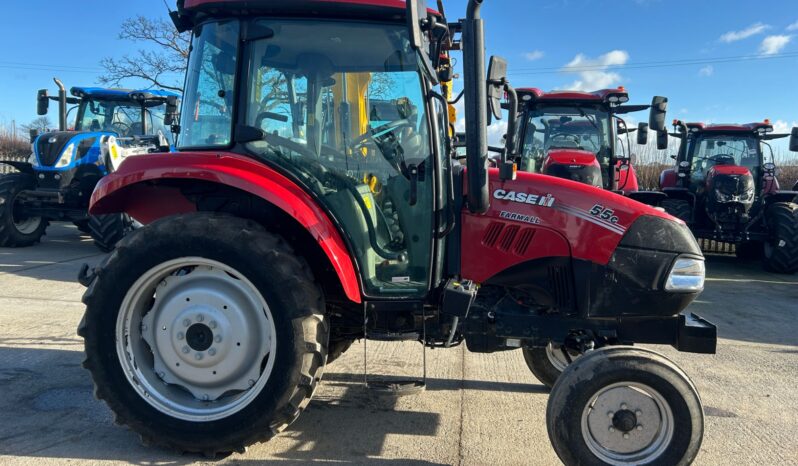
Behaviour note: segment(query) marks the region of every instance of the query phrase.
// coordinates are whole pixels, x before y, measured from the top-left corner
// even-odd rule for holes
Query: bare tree
[[[41,116],[31,121],[30,123],[21,125],[19,131],[27,137],[31,130],[36,130],[42,133],[46,132],[50,129],[53,128],[53,124],[50,119],[46,116]]]
[[[190,35],[178,33],[171,21],[160,18],[154,19],[140,16],[128,19],[122,24],[119,39],[141,44],[146,44],[150,47],[139,49],[135,54],[118,57],[106,57],[100,62],[106,72],[98,79],[102,85],[120,86],[125,80],[138,78],[147,81],[160,88],[178,91],[182,91],[181,81],[187,67],[190,44]]]

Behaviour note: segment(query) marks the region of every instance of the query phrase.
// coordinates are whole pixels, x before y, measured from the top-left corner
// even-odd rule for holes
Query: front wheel
[[[103,252],[111,252],[116,246],[119,241],[136,228],[136,222],[126,214],[122,213],[116,213],[114,214],[102,215],[89,217],[87,227],[96,247]]]
[[[791,274],[798,272],[798,203],[775,203],[768,208],[766,215],[766,219],[771,239],[764,244],[764,253],[763,257],[765,268],[776,273]]]
[[[12,173],[0,176],[0,247],[10,247],[14,248],[27,247],[39,242],[44,234],[48,225],[47,220],[41,217],[27,215],[17,201],[17,196],[23,191],[34,189],[36,184],[32,174],[22,173]]]
[[[116,416],[116,422],[130,426],[146,443],[210,455],[244,450],[251,443],[267,440],[293,422],[307,405],[322,375],[326,357],[327,325],[322,294],[307,265],[281,238],[265,231],[259,224],[234,217],[209,214],[192,214],[166,218],[130,234],[102,264],[84,297],[87,309],[78,333],[85,338],[85,367],[92,373],[96,396],[106,402]]]
[[[688,201],[679,199],[669,199],[662,201],[660,206],[669,214],[689,224],[691,223],[692,215],[692,207]]]
[[[699,452],[703,436],[704,417],[700,398],[694,385],[683,371],[665,357],[655,352],[638,348],[616,346],[596,350],[582,357],[567,368],[553,388],[547,407],[547,424],[550,440],[560,459],[567,465],[625,465],[652,464],[685,465],[691,464]]]
[[[535,377],[549,389],[553,387],[557,380],[568,365],[576,358],[581,355],[568,351],[567,355],[562,351],[567,351],[563,345],[549,343],[546,347],[540,348],[541,347],[525,348],[522,350],[526,364]]]

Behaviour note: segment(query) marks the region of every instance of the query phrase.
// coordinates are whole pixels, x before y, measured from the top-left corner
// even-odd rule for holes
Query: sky
[[[504,56],[509,62],[509,78],[515,87],[592,90],[623,85],[629,91],[632,103],[649,103],[654,94],[670,98],[669,118],[720,123],[760,121],[768,117],[781,132],[798,125],[798,14],[795,0],[773,0],[760,4],[739,0],[486,0],[483,8],[488,53]],[[35,118],[35,96],[38,88],[54,89],[52,76],[60,76],[67,86],[97,84],[101,58],[134,53],[139,45],[117,40],[119,23],[134,15],[166,16],[164,0],[140,0],[130,1],[84,0],[74,3],[52,0],[14,1],[4,5],[6,18],[0,36],[5,51],[0,56],[0,84],[5,91],[0,110],[0,123],[26,123]],[[464,15],[467,0],[445,0],[446,14],[451,21]]]

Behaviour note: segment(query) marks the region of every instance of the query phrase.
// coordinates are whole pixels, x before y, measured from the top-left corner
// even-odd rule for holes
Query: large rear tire
[[[91,216],[88,221],[88,230],[97,248],[106,253],[110,252],[116,247],[117,243],[134,229],[134,221],[126,214],[120,213],[105,215]]]
[[[691,223],[692,217],[692,208],[688,201],[679,199],[667,199],[662,201],[660,205],[667,213],[689,224]]]
[[[10,247],[15,248],[32,246],[40,241],[46,230],[48,223],[46,219],[39,217],[32,217],[26,216],[16,203],[16,199],[19,193],[26,190],[35,189],[35,180],[32,174],[24,173],[11,173],[0,176],[0,247]]]
[[[645,349],[615,346],[596,350],[586,354],[567,367],[553,388],[547,407],[547,426],[550,439],[556,452],[565,465],[620,465],[641,464],[690,465],[699,452],[703,436],[704,417],[700,398],[694,385],[682,370],[662,355]]]
[[[773,272],[784,274],[793,274],[798,272],[798,203],[775,203],[769,207],[766,213],[766,220],[771,238],[764,246],[764,253],[763,257],[765,268]]]
[[[99,267],[83,299],[87,307],[78,332],[85,340],[85,368],[91,372],[97,398],[106,402],[119,423],[137,432],[145,443],[213,456],[218,454],[244,450],[249,444],[270,439],[297,419],[310,400],[320,380],[325,362],[328,330],[322,293],[307,265],[280,237],[268,232],[257,223],[230,216],[210,214],[189,214],[162,219],[127,236]]]

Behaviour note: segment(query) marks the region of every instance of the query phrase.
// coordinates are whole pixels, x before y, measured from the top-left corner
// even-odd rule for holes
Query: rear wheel
[[[116,415],[116,421],[136,431],[146,443],[170,447],[182,452],[197,452],[209,455],[244,450],[247,445],[268,439],[292,423],[306,407],[322,375],[326,354],[327,326],[322,295],[307,266],[281,238],[265,231],[259,224],[234,217],[204,214],[169,217],[130,234],[100,266],[84,298],[87,308],[78,333],[85,338],[85,367],[91,372],[97,397],[105,401]]]
[[[580,356],[569,351],[567,358],[563,351],[564,347],[558,344],[550,343],[545,347],[523,348],[523,353],[525,361],[530,370],[537,379],[549,388],[553,387],[557,380],[568,365],[576,358]]]
[[[115,248],[117,243],[135,228],[135,223],[127,214],[121,213],[115,214],[92,216],[88,219],[88,230],[97,248],[104,252],[110,252]]]
[[[588,353],[568,367],[553,388],[547,407],[547,424],[550,440],[560,459],[567,465],[616,465],[649,464],[685,465],[692,463],[699,451],[703,435],[703,413],[700,398],[694,385],[681,369],[663,356],[649,350],[627,347],[608,347]]]
[[[689,224],[691,222],[692,214],[692,209],[688,201],[679,199],[669,199],[662,201],[660,206],[669,214]]]
[[[11,173],[0,176],[0,247],[27,247],[39,242],[45,233],[48,223],[43,217],[27,216],[15,200],[21,191],[35,189],[35,180],[33,175],[25,173]]]
[[[765,268],[776,273],[791,274],[798,272],[798,203],[775,203],[767,209],[766,219],[771,239],[764,244],[764,253],[763,257]]]
[[[72,223],[78,228],[80,232],[87,234],[91,234],[91,230],[89,226],[89,219],[82,219],[84,220],[79,220]]]

